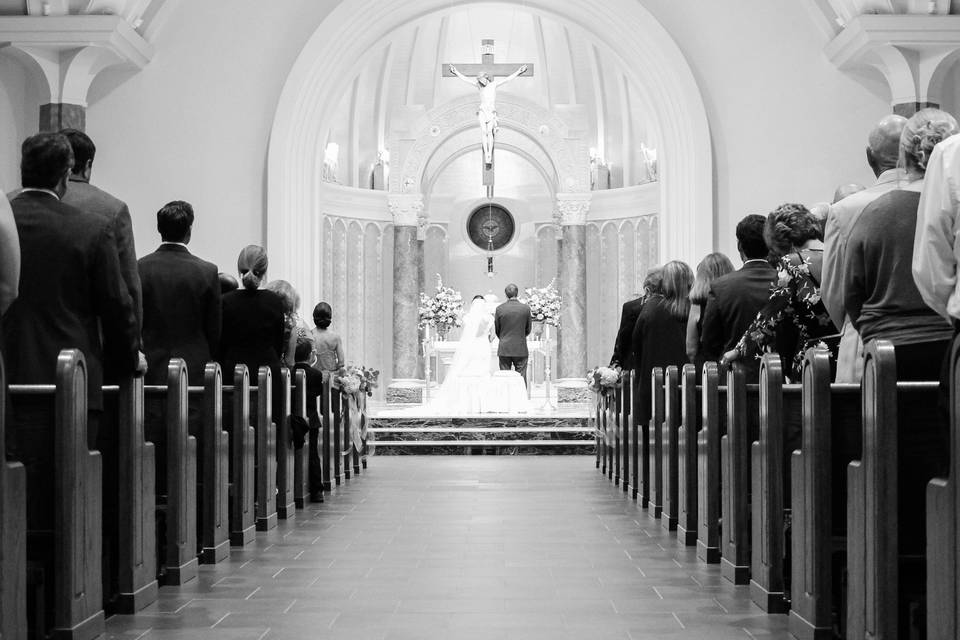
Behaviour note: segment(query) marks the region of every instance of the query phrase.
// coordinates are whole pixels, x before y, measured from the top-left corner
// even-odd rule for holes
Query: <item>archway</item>
[[[275,267],[304,291],[316,290],[316,260],[310,240],[315,237],[313,212],[318,209],[319,149],[344,86],[359,70],[364,54],[396,29],[431,14],[473,4],[476,0],[411,0],[401,3],[390,0],[356,0],[339,4],[321,24],[302,51],[284,85],[274,120],[268,160],[267,241],[277,261]],[[636,0],[581,0],[565,3],[548,0],[508,0],[508,4],[521,4],[526,9],[581,28],[622,61],[631,81],[646,91],[662,146],[660,157],[662,224],[660,243],[662,257],[695,261],[712,248],[714,220],[711,147],[705,107],[692,72],[677,44],[659,22]]]

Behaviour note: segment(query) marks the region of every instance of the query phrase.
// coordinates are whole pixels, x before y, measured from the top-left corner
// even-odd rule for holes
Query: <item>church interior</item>
[[[190,203],[190,229],[180,245],[246,286],[245,247],[263,248],[265,281],[285,281],[297,301],[284,318],[314,332],[315,304],[328,302],[341,354],[313,396],[295,366],[296,324],[282,366],[208,369],[188,379],[188,364],[102,381],[102,409],[69,384],[97,385],[91,356],[63,343],[55,380],[19,380],[15,329],[4,327],[0,451],[0,638],[353,638],[960,638],[960,446],[953,343],[960,306],[934,305],[901,259],[913,297],[939,325],[921,330],[949,341],[918,377],[905,377],[901,343],[861,337],[856,379],[838,378],[836,353],[793,336],[796,370],[769,345],[750,362],[737,339],[705,358],[681,349],[698,304],[704,341],[711,303],[692,294],[705,256],[723,253],[734,269],[782,255],[745,253],[741,221],[795,206],[820,219],[818,231],[790,246],[794,253],[828,251],[839,186],[877,183],[873,136],[892,114],[909,124],[930,108],[960,117],[960,2],[951,0],[319,0],[0,0],[0,183],[22,228],[19,200],[39,190],[25,179],[28,143],[38,132],[83,131],[97,147],[85,180],[126,203],[136,259],[170,245],[158,222],[170,203]],[[621,341],[641,334],[624,320],[631,302],[648,300],[650,273],[683,262],[687,276],[678,363],[623,360]],[[523,334],[521,376],[506,377],[499,314],[513,284],[527,305],[533,288],[556,290],[560,311]],[[511,409],[455,408],[447,387],[469,365],[460,358],[478,325],[483,393]],[[897,426],[926,425],[948,459],[930,463],[902,440]],[[422,308],[442,285],[459,295],[458,318],[445,326]],[[19,298],[3,320],[27,326],[27,245],[24,239]],[[922,217],[938,138],[925,155],[913,192]],[[42,423],[51,442],[45,454],[25,454],[28,426]],[[95,454],[96,428],[120,434],[113,448]],[[840,341],[854,318],[822,313]],[[493,328],[466,320],[479,296]],[[912,485],[907,463],[933,474]],[[361,391],[345,391],[354,374]],[[956,258],[946,288],[956,285]]]

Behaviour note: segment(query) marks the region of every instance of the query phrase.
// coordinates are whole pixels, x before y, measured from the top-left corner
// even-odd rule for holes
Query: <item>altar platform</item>
[[[453,415],[432,413],[428,405],[370,404],[367,409],[367,427],[375,446],[375,455],[555,455],[559,454],[576,455],[591,454],[595,452],[593,406],[588,403],[579,404],[567,403],[548,405],[535,387],[527,412],[505,413],[462,413]]]

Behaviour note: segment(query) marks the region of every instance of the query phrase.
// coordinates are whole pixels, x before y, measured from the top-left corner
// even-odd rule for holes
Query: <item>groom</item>
[[[505,288],[506,302],[498,306],[495,312],[495,332],[500,341],[498,351],[500,370],[515,370],[521,374],[526,385],[526,369],[529,356],[526,337],[530,334],[532,326],[531,312],[529,307],[517,300],[518,288],[515,284],[510,284]]]

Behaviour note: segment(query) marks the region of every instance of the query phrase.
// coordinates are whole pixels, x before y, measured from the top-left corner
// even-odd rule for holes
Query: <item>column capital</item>
[[[590,206],[592,193],[557,193],[556,198],[554,214],[554,220],[559,226],[585,225]]]
[[[420,226],[424,208],[423,197],[420,193],[403,194],[393,193],[388,194],[388,206],[395,226]]]

